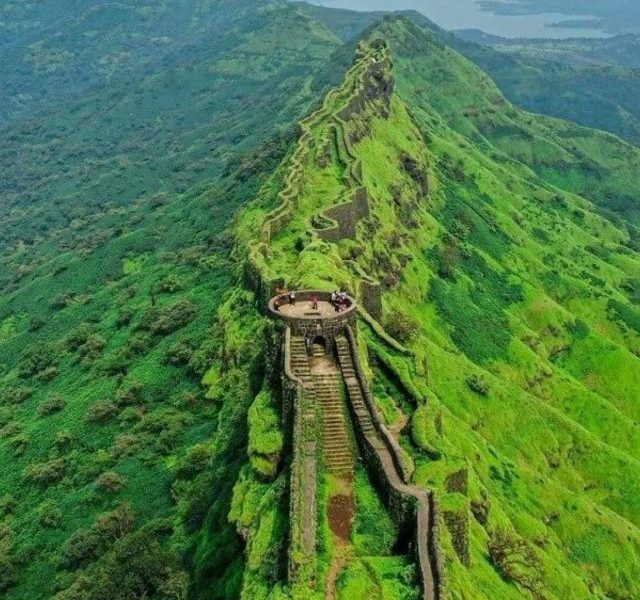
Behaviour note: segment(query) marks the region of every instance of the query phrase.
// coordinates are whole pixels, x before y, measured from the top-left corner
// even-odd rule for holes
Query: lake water
[[[479,9],[477,0],[311,0],[314,4],[337,8],[346,8],[365,11],[380,10],[417,10],[442,27],[449,30],[462,29],[480,29],[487,33],[504,37],[553,38],[582,37],[606,37],[606,33],[596,28],[573,28],[551,27],[549,25],[567,20],[590,19],[589,15],[571,15],[548,13],[534,15],[514,16],[499,15]]]

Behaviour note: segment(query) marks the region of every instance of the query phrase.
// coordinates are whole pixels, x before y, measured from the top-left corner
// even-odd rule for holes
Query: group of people
[[[281,306],[287,303],[292,306],[296,304],[296,294],[294,291],[288,292],[278,289],[278,296],[275,301],[273,306],[276,311],[279,311]],[[317,300],[316,305],[317,307]]]
[[[334,307],[337,312],[341,312],[349,308],[350,304],[347,292],[335,290],[331,295],[331,303]]]
[[[337,290],[331,293],[331,299],[330,301],[336,312],[341,312],[348,309],[350,306],[350,302],[348,294],[344,291],[339,291]],[[278,312],[285,303],[295,307],[297,301],[296,292],[283,290],[278,289],[278,296],[274,302],[273,307]],[[318,310],[318,305],[319,299],[317,294],[314,293],[309,296],[312,310]]]

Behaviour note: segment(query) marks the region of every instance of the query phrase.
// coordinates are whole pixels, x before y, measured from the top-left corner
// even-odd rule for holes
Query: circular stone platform
[[[289,292],[277,296],[269,301],[269,311],[272,317],[277,318],[285,322],[293,335],[303,337],[305,341],[309,355],[311,355],[313,344],[319,344],[324,346],[326,355],[331,355],[335,347],[335,338],[342,333],[347,325],[354,325],[356,316],[356,302],[353,297],[347,296],[345,306],[338,312],[331,302],[331,293],[311,290],[295,291],[296,304],[289,304]],[[318,300],[318,306],[314,310],[311,298],[315,295]],[[280,305],[276,310],[276,303]]]
[[[356,308],[356,300],[350,296],[347,296],[346,307],[338,311],[331,302],[331,293],[327,292],[313,291],[304,290],[306,291],[294,291],[296,298],[296,304],[289,304],[289,292],[279,296],[274,297],[269,304],[269,309],[272,315],[276,316],[289,320],[323,320],[343,320],[352,313]],[[311,297],[315,295],[318,299],[317,308],[314,309]],[[280,305],[276,310],[276,303]]]

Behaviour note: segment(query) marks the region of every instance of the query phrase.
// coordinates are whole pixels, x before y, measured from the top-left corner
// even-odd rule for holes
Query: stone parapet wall
[[[381,289],[380,283],[375,281],[364,278],[360,280],[359,298],[361,304],[370,316],[378,322],[382,322],[383,313]]]
[[[470,566],[469,529],[469,516],[470,514],[468,501],[461,508],[451,509],[443,509],[443,519],[451,536],[455,552],[458,556],[461,562],[466,566]]]
[[[445,480],[445,487],[448,493],[459,493],[465,496],[468,496],[468,467],[464,467],[448,475]]]
[[[323,240],[336,243],[343,239],[355,239],[357,225],[360,220],[369,216],[369,204],[367,191],[365,187],[360,187],[354,192],[352,200],[341,204],[336,205],[324,211],[323,216],[327,218],[334,226],[324,229],[314,229],[315,233]]]
[[[439,509],[433,493],[409,484],[407,472],[403,463],[402,452],[397,442],[386,428],[378,412],[358,357],[355,336],[350,326],[345,328],[347,336],[353,368],[375,428],[376,435],[366,434],[361,425],[359,418],[354,414],[355,427],[358,441],[369,472],[373,480],[384,493],[388,508],[401,532],[413,538],[413,548],[419,568],[419,574],[423,590],[423,600],[441,600],[440,592],[444,572],[443,561],[439,541]],[[393,467],[388,464],[385,454],[391,457]]]
[[[316,576],[316,529],[315,510],[305,511],[305,491],[310,484],[315,490],[315,482],[307,482],[305,462],[309,460],[305,449],[306,438],[303,408],[306,401],[306,394],[304,384],[294,373],[291,366],[291,330],[287,328],[284,335],[284,352],[283,401],[291,406],[291,421],[292,455],[290,469],[290,501],[289,512],[290,526],[288,576],[289,581],[294,584],[303,580],[314,585]],[[311,525],[304,522],[310,515],[313,521]],[[305,540],[305,534],[312,537],[311,543]],[[311,470],[315,472],[315,465]]]

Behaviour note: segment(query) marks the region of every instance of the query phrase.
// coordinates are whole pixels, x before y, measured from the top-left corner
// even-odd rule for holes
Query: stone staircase
[[[350,351],[349,344],[346,338],[340,337],[336,339],[336,345],[340,367],[344,378],[353,412],[358,420],[360,428],[366,437],[375,437],[376,433],[370,411],[367,409],[360,385],[357,378]]]
[[[427,491],[405,482],[399,455],[400,451],[396,441],[395,449],[389,435],[382,425],[374,425],[371,406],[372,400],[366,401],[364,394],[368,392],[362,387],[367,385],[359,381],[348,338],[341,336],[336,339],[336,346],[340,368],[345,382],[352,411],[356,420],[356,430],[364,435],[365,443],[373,450],[383,470],[388,483],[388,492],[392,498],[396,497],[395,506],[401,506],[400,498],[411,496],[415,499],[417,508],[415,516],[415,536],[417,557],[422,588],[422,600],[438,600],[440,596],[440,585],[442,569],[441,557],[437,548],[437,525],[434,531],[434,521],[438,521],[431,496]],[[394,501],[390,500],[388,507],[394,506]]]
[[[347,422],[348,416],[341,387],[341,376],[337,369],[335,373],[318,375],[313,375],[315,394],[322,411],[322,423],[325,465],[329,473],[341,477],[352,475],[354,466],[354,453],[353,446],[350,436]]]
[[[291,337],[290,344],[290,366],[295,376],[299,378],[303,385],[304,391],[302,401],[299,407],[301,422],[301,452],[304,487],[304,494],[303,501],[300,507],[304,546],[308,554],[315,553],[315,533],[317,474],[317,464],[316,460],[317,446],[317,399],[312,377],[304,337]]]
[[[291,359],[290,357],[292,370],[297,377],[300,378],[307,389],[311,381],[311,375],[308,355],[304,338],[300,337],[291,337],[290,345]]]

